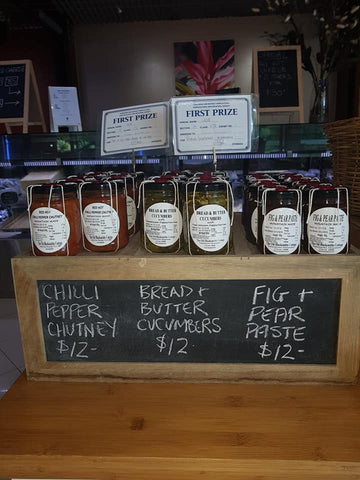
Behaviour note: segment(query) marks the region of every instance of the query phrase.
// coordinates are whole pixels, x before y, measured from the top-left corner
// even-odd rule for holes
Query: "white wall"
[[[98,129],[102,110],[132,105],[168,100],[175,91],[173,43],[198,40],[212,40],[235,39],[235,85],[241,87],[241,93],[251,93],[252,47],[268,45],[266,38],[261,38],[265,31],[280,32],[285,28],[278,16],[260,16],[258,17],[244,17],[131,23],[103,25],[83,25],[75,27],[74,34],[77,66],[79,81],[79,90],[83,121],[83,129]],[[309,74],[303,71],[304,91],[305,121],[307,121],[312,91],[312,82]],[[262,122],[280,123],[289,120],[289,114],[277,116],[272,115],[262,118]],[[307,24],[312,25],[309,17]]]

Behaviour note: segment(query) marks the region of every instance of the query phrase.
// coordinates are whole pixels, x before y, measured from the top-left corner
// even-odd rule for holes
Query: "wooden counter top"
[[[356,386],[316,386],[200,384],[133,384],[38,382],[28,382],[23,375],[0,402],[0,477],[31,478],[115,479],[151,479],[164,480],[189,478],[258,480],[343,479],[360,479],[360,388]]]

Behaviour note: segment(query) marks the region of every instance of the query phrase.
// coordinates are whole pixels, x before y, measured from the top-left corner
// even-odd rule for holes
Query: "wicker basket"
[[[327,123],[323,127],[328,140],[329,147],[332,153],[332,159],[334,183],[348,187],[350,195],[350,210],[352,215],[360,215],[360,117],[356,117],[350,119]]]

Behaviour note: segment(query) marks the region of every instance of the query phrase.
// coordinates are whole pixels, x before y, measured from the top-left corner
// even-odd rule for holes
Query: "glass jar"
[[[127,215],[126,192],[126,188],[124,179],[120,179],[116,180],[112,180],[111,183],[113,186],[117,203],[117,211],[119,218],[119,249],[123,248],[127,245],[129,241],[128,226]]]
[[[348,253],[349,247],[349,206],[348,189],[344,187],[336,187],[329,185],[321,185],[310,190],[309,199],[309,203],[307,219],[307,251],[311,254],[341,254]]]
[[[308,183],[303,183],[299,188],[302,192],[302,247],[303,251],[307,252],[308,250],[307,223],[306,225],[307,215],[308,217],[309,198],[311,190],[318,187],[318,183],[312,179],[308,179]]]
[[[144,248],[151,253],[176,253],[182,248],[182,228],[183,224],[181,212],[182,208],[182,200],[177,182],[159,177],[153,180],[148,180],[143,182],[140,187],[141,197],[140,205],[141,219],[141,235]]]
[[[244,226],[245,231],[246,235],[246,239],[253,244],[257,244],[258,234],[258,213],[262,191],[266,188],[275,188],[278,184],[276,180],[265,179],[267,180],[261,180],[257,182],[249,184],[246,189],[245,213]],[[245,201],[245,195],[244,198]]]
[[[135,171],[137,172],[132,172],[128,174],[136,179],[135,180],[135,181],[137,189],[138,189],[140,185],[145,179],[145,173],[141,171]]]
[[[196,180],[189,182],[186,186],[186,191],[185,220],[186,218],[185,236],[188,252],[193,255],[198,254],[210,255],[215,254],[228,254],[232,245],[232,240],[231,229],[233,221],[233,198],[230,184],[224,180],[209,180],[204,178],[197,181]]]
[[[300,253],[301,245],[301,223],[302,195],[300,190],[278,186],[278,187],[265,189],[262,193],[259,220],[258,225],[258,245],[261,252],[265,254],[272,254],[283,255]]]
[[[110,176],[112,180],[123,179],[125,183],[126,191],[127,220],[128,224],[128,233],[129,237],[135,234],[139,229],[139,225],[137,208],[138,198],[138,188],[137,184],[136,177],[126,172]]]
[[[77,184],[73,183],[65,183],[63,184],[54,184],[32,185],[28,187],[27,191],[28,207],[30,226],[32,248],[34,256],[61,256],[74,255],[80,252],[82,248],[82,243],[81,224]]]
[[[108,252],[117,251],[120,247],[120,240],[119,235],[120,225],[119,216],[117,210],[116,192],[112,184],[108,181],[94,181],[92,182],[85,182],[80,185],[80,205],[82,220],[84,247],[86,250],[94,252]]]
[[[287,186],[293,186],[293,184],[299,181],[305,177],[301,174],[291,173],[287,173],[281,181],[281,183]]]

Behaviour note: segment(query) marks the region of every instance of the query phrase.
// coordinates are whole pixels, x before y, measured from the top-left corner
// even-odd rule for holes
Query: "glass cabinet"
[[[22,250],[29,248],[29,229],[26,208],[25,183],[20,181],[27,175],[32,174],[36,179],[37,173],[43,172],[50,179],[97,170],[131,171],[132,167],[131,153],[102,157],[99,152],[100,132],[65,132],[61,133],[21,134],[0,135],[0,238],[1,242],[0,259],[0,284],[7,285],[0,290],[0,296],[12,296],[10,258]],[[328,149],[326,138],[321,124],[283,124],[279,125],[258,125],[256,146],[250,153],[217,154],[217,169],[226,170],[234,193],[236,210],[241,211],[243,177],[251,170],[276,171],[282,170],[299,171],[307,175],[316,176],[325,181],[331,179],[331,155]],[[191,155],[175,156],[168,150],[139,151],[135,153],[137,170],[144,171],[146,175],[159,175],[162,171],[175,169],[208,170],[212,169],[212,155]]]

